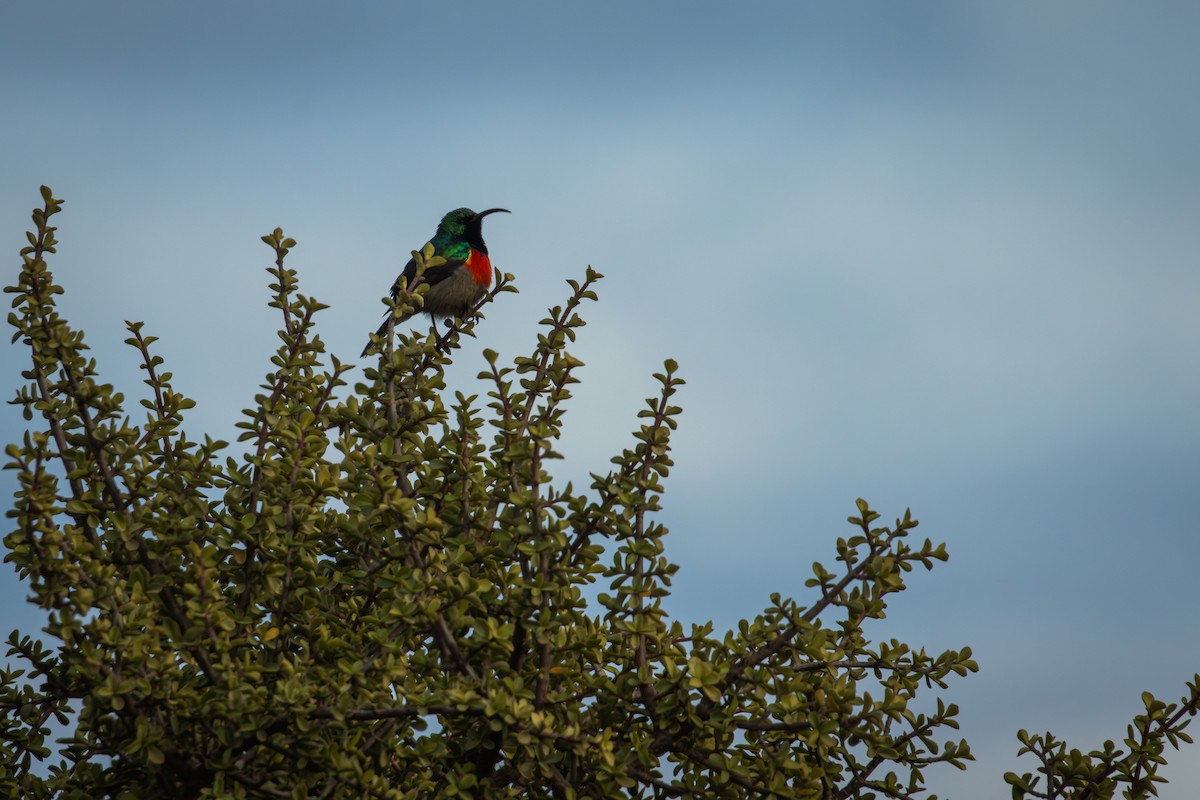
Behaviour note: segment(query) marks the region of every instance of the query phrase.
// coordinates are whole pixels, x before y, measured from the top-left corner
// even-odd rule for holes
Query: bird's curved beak
[[[493,208],[478,212],[474,215],[477,220],[481,219],[487,215],[499,212],[507,213],[511,213],[508,209],[500,208]]]

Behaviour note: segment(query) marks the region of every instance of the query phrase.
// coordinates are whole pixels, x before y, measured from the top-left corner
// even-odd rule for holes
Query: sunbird
[[[498,212],[511,213],[507,209],[493,208],[478,212],[468,208],[458,208],[446,214],[438,225],[436,233],[423,249],[426,258],[441,257],[446,263],[426,268],[420,280],[429,286],[424,295],[424,307],[407,315],[397,317],[394,322],[399,323],[420,312],[428,313],[432,317],[461,317],[484,295],[491,285],[493,270],[482,234],[483,217]],[[401,274],[394,283],[390,293],[394,300],[398,299],[403,289],[415,290],[417,267],[415,259],[410,258]],[[393,321],[389,315],[375,335],[380,339],[386,336]],[[374,344],[373,339],[360,354],[364,357]]]

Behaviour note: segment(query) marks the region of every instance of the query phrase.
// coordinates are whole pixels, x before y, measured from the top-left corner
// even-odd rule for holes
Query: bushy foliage
[[[970,759],[966,742],[943,739],[958,710],[935,694],[952,677],[977,670],[968,648],[931,655],[897,641],[870,642],[863,623],[885,617],[887,595],[904,590],[909,572],[947,558],[944,545],[910,538],[918,523],[907,512],[889,527],[861,500],[831,569],[815,563],[804,603],[775,595],[762,613],[727,632],[670,620],[661,606],[676,568],[664,555],[665,528],[656,520],[676,417],[677,366],[668,360],[628,445],[584,492],[549,475],[579,362],[568,350],[583,324],[578,312],[601,276],[589,269],[562,306],[551,309],[532,353],[506,366],[489,350],[480,380],[487,396],[445,396],[444,369],[480,314],[425,336],[402,334],[378,344],[359,383],[348,386],[349,366],[326,352],[313,324],[322,304],[302,294],[285,258],[295,243],[278,230],[263,238],[275,253],[271,305],[282,315],[281,342],[264,385],[240,424],[239,448],[213,437],[188,438],[183,415],[194,403],[176,392],[141,323],[126,323],[147,378],[142,420],[130,417],[124,396],[101,380],[82,338],[55,310],[56,286],[47,266],[61,202],[43,188],[44,206],[36,211],[9,319],[33,359],[17,400],[31,429],[6,452],[19,481],[7,553],[50,620],[41,639],[14,631],[0,695],[0,793],[32,798],[791,797],[923,797],[926,768]],[[1057,783],[1056,797],[1096,797],[1129,774],[1128,786],[1150,785],[1154,751],[1146,769]],[[1183,738],[1179,713],[1160,711],[1145,727],[1150,738]],[[397,300],[398,312],[421,306],[421,291]],[[1054,741],[1028,742],[1050,764]],[[511,289],[511,276],[499,273],[491,297]],[[1040,797],[1027,775],[1009,782]],[[57,744],[49,742],[51,723],[67,733]]]

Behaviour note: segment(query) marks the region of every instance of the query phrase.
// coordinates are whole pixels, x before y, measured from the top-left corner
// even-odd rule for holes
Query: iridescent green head
[[[482,221],[485,216],[498,212],[511,213],[507,209],[499,208],[488,209],[480,212],[476,212],[468,208],[458,208],[446,214],[441,221],[438,227],[437,234],[438,238],[457,239],[463,239],[474,248],[486,253],[487,251],[482,238]]]

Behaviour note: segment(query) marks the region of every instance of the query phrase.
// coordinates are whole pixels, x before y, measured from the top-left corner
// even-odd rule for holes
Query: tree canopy
[[[955,737],[957,708],[939,695],[952,679],[978,670],[969,648],[932,653],[896,640],[871,641],[863,624],[885,618],[889,595],[905,590],[912,571],[947,560],[945,545],[914,537],[918,523],[907,510],[890,525],[860,499],[829,564],[814,563],[800,599],[771,595],[762,610],[726,632],[669,618],[662,607],[675,571],[658,514],[680,408],[671,401],[681,382],[675,362],[666,361],[629,442],[583,489],[550,474],[580,362],[569,353],[601,275],[589,268],[545,319],[532,351],[509,362],[486,350],[479,395],[446,394],[445,370],[486,303],[514,286],[499,270],[493,290],[468,317],[426,335],[401,332],[377,344],[353,386],[350,366],[326,351],[314,324],[323,304],[302,294],[285,257],[297,243],[277,229],[263,238],[273,252],[270,305],[280,314],[280,345],[233,443],[186,431],[185,414],[195,403],[177,392],[142,323],[128,322],[128,343],[146,374],[138,413],[101,375],[80,333],[58,314],[49,265],[61,203],[44,186],[8,316],[31,360],[17,399],[29,431],[5,451],[19,483],[5,545],[34,602],[49,614],[43,636],[12,632],[0,695],[0,793],[31,798],[655,797],[924,798],[927,770],[944,765],[964,768],[970,748]],[[1007,776],[1015,797],[1144,797],[1153,787],[1165,742],[1176,746],[1200,699],[1194,682],[1182,702],[1168,706],[1149,696],[1122,750],[1070,751],[1054,737],[1021,735],[1024,748],[1040,760],[1039,775]],[[420,288],[392,303],[398,314],[422,307]],[[421,270],[438,264],[425,250],[412,253]]]

